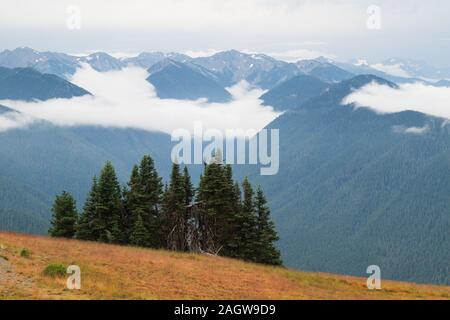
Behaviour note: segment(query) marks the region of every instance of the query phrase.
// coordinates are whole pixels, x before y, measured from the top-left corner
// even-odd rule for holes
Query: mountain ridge
[[[54,98],[69,98],[87,95],[91,95],[88,91],[69,82],[53,74],[43,74],[32,68],[16,68],[12,69],[0,67],[0,99],[7,100],[23,100],[27,101],[38,100],[46,100]]]
[[[183,63],[169,59],[165,59],[150,67],[148,71],[150,74],[147,79],[155,88],[159,98],[166,99],[197,100],[197,99],[206,98],[211,102],[227,102],[231,100],[231,94],[223,88],[215,81],[200,71],[200,72]]]
[[[394,87],[391,82],[372,76],[360,76],[333,86],[319,97],[312,98],[296,108],[287,111],[270,124],[266,129],[280,129],[280,172],[274,177],[261,177],[257,168],[241,169],[240,174],[249,176],[252,182],[261,184],[269,198],[274,219],[281,237],[279,244],[286,265],[304,270],[356,274],[358,269],[371,264],[378,264],[386,276],[395,279],[450,284],[448,265],[450,248],[448,238],[450,204],[447,200],[450,193],[450,137],[444,125],[446,120],[411,111],[380,115],[367,108],[341,104],[343,98],[350,92],[375,80]],[[420,134],[409,133],[406,128],[417,128],[428,127],[427,131]]]

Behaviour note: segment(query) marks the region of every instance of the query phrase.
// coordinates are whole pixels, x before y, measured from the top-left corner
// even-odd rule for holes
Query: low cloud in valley
[[[437,87],[421,83],[407,84],[400,85],[398,89],[375,83],[371,83],[354,92],[345,98],[342,103],[347,104],[354,103],[356,107],[368,107],[379,113],[394,113],[408,110],[420,112],[434,116],[450,119],[450,87]]]
[[[176,129],[183,129],[192,130],[195,121],[201,121],[204,129],[212,128],[221,130],[232,129],[251,129],[260,130],[276,118],[279,114],[270,107],[264,106],[259,98],[263,92],[257,89],[251,89],[247,83],[242,82],[228,89],[233,96],[233,100],[227,103],[210,103],[203,99],[195,101],[163,99],[157,97],[154,87],[145,80],[148,75],[146,70],[134,67],[128,68],[118,71],[100,73],[85,65],[75,73],[71,82],[91,92],[94,96],[85,96],[68,99],[58,99],[30,102],[5,100],[0,103],[21,112],[23,116],[13,115],[0,115],[0,131],[24,126],[30,123],[30,118],[45,120],[59,126],[93,125],[109,127],[132,128],[169,133]]]

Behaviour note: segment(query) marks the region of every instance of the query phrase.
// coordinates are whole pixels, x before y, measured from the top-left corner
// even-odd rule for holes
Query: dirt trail
[[[31,288],[32,284],[31,278],[30,280],[21,275],[16,273],[12,264],[4,257],[0,256],[0,299],[4,299],[13,298],[18,292],[27,290]]]

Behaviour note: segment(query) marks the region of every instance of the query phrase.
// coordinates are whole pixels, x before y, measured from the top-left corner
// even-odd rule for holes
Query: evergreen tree
[[[167,241],[168,235],[170,232],[170,223],[171,225],[169,214],[168,216],[169,208],[169,187],[167,183],[167,181],[164,185],[164,188],[161,203],[161,212],[159,220],[159,232],[158,232],[160,247],[165,248],[167,248]]]
[[[242,184],[243,192],[243,198],[241,210],[240,220],[240,224],[239,237],[240,243],[239,254],[241,259],[252,261],[257,261],[257,248],[258,244],[257,223],[256,213],[254,199],[254,193],[251,185],[246,176]]]
[[[51,223],[51,227],[49,230],[49,234],[54,237],[58,237],[73,238],[75,234],[75,230],[77,218],[76,204],[74,198],[67,191],[63,191],[61,195],[57,195],[54,203],[52,208],[53,216]]]
[[[242,195],[239,183],[235,182],[234,187],[234,197],[233,210],[236,212],[240,212],[242,208]]]
[[[141,193],[140,188],[140,178],[139,169],[137,165],[135,165],[132,170],[129,182],[127,184],[124,188],[122,193],[123,197],[122,220],[121,218],[122,223],[123,237],[125,243],[128,243],[135,226],[139,213],[140,205],[139,207]]]
[[[226,246],[227,228],[227,222],[228,218],[227,213],[229,214],[230,210],[229,208],[230,204],[224,196],[227,192],[227,189],[223,166],[219,161],[213,161],[212,163],[205,166],[205,170],[203,175],[201,178],[198,190],[197,200],[202,206],[205,216],[202,222],[203,235],[208,248],[204,248],[207,250],[218,252],[222,250]]]
[[[187,198],[185,190],[185,176],[180,174],[180,166],[177,162],[173,163],[171,177],[169,187],[165,196],[164,211],[164,220],[166,224],[165,230],[167,230],[167,245],[168,249],[182,251],[186,250],[187,245],[186,242],[186,200]]]
[[[139,191],[136,206],[143,220],[145,226],[149,234],[149,246],[156,248],[165,244],[161,243],[160,226],[160,208],[162,196],[162,182],[155,168],[153,159],[149,155],[145,155],[142,159],[139,168]]]
[[[93,221],[94,233],[98,235],[98,240],[102,242],[119,242],[121,229],[120,231],[121,201],[121,191],[115,170],[111,162],[107,161],[101,172],[97,187],[98,195],[96,210],[96,215]]]
[[[266,264],[275,265],[281,265],[282,263],[280,253],[278,249],[275,246],[274,242],[279,240],[278,236],[276,232],[274,223],[270,220],[270,209],[268,208],[266,199],[262,190],[260,186],[259,186],[256,193],[255,205],[257,214],[258,221],[257,230],[258,237],[257,254],[257,262]]]
[[[188,168],[185,166],[183,170],[183,178],[185,197],[185,206],[190,205],[195,195],[195,192],[193,184],[192,184],[190,175],[188,171]]]
[[[215,252],[219,252],[220,254],[233,257],[236,256],[236,248],[238,240],[236,237],[236,232],[239,224],[238,217],[239,213],[236,210],[236,196],[232,174],[232,169],[230,165],[224,165],[222,159],[222,154],[218,149],[210,164],[205,164],[204,172],[200,180],[197,196],[197,200],[201,205],[205,213],[204,225],[205,231],[212,240]]]
[[[143,220],[140,214],[138,214],[136,221],[134,224],[130,237],[130,244],[143,247],[148,246],[148,237],[149,235],[147,229],[145,228]]]
[[[96,210],[98,199],[98,186],[97,179],[95,176],[93,179],[91,190],[85,203],[82,214],[79,217],[76,228],[76,238],[82,240],[97,240],[100,235],[96,235],[93,229],[93,223],[96,216]]]
[[[231,200],[232,206],[231,204],[232,209],[228,221],[228,229],[227,246],[225,251],[225,255],[237,258],[241,257],[240,250],[242,238],[242,219],[241,191],[238,183],[236,182],[232,187]]]
[[[235,182],[233,180],[233,175],[231,165],[228,164],[223,167],[224,181],[224,191],[222,195],[224,208],[224,217],[221,222],[221,226],[220,230],[222,238],[221,241],[223,245],[222,254],[231,257],[239,257],[238,249],[240,240],[240,225],[241,221],[240,203],[240,189],[236,190]]]
[[[78,221],[75,202],[72,196],[66,192],[57,196],[53,208],[53,217],[49,233],[53,236],[73,238],[75,234],[78,239],[156,247],[165,247],[173,250],[184,251],[193,248],[265,264],[281,265],[280,253],[274,245],[278,238],[262,188],[258,187],[255,197],[251,183],[245,178],[242,184],[242,193],[238,183],[233,182],[232,166],[222,164],[221,153],[217,152],[210,164],[206,164],[196,193],[186,166],[181,173],[179,163],[173,163],[170,181],[162,191],[162,183],[150,156],[144,156],[139,166],[134,166],[127,186],[121,190],[113,165],[109,160],[103,168],[98,180],[94,177],[90,192]],[[195,196],[198,203],[193,207],[188,208]]]

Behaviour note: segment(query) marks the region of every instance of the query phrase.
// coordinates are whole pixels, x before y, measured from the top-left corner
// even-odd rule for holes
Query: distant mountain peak
[[[100,72],[103,72],[122,69],[126,64],[122,61],[104,52],[96,52],[87,56],[78,58],[78,61],[87,63],[94,69]]]
[[[173,67],[181,69],[182,68],[187,68],[188,66],[182,63],[169,58],[166,58],[162,60],[151,66],[148,70],[150,74],[153,74],[159,72],[168,67]]]
[[[90,93],[82,88],[75,85],[53,74],[43,74],[32,68],[12,68],[14,69],[0,67],[0,99],[17,100],[31,101],[32,100],[42,100],[42,101],[54,98],[69,98],[86,95],[90,95]]]
[[[187,55],[180,53],[172,52],[166,53],[157,51],[155,52],[143,52],[135,57],[129,58],[123,60],[126,64],[135,65],[147,69],[151,67],[157,63],[162,61],[168,58],[176,61],[185,63],[193,59]]]
[[[398,85],[392,82],[378,76],[370,74],[365,74],[367,75],[358,75],[348,80],[342,82],[342,85],[351,85],[355,87],[356,88],[360,88],[370,83],[374,82],[381,85],[386,85],[392,88],[398,88]]]
[[[317,78],[312,76],[302,74],[284,82],[266,93],[259,99],[263,100],[265,105],[269,105],[279,110],[286,110],[298,107],[308,100],[323,93],[329,85]]]
[[[0,115],[4,114],[5,113],[9,113],[11,112],[16,113],[18,112],[10,108],[3,105],[0,105]]]
[[[320,56],[314,59],[315,60],[322,63],[334,63],[334,60],[331,59],[323,56]]]
[[[302,72],[306,74],[314,76],[326,82],[331,83],[336,83],[341,81],[346,80],[354,76],[353,74],[337,66],[329,59],[322,57],[315,59],[309,59],[301,60],[296,63],[297,68]]]
[[[23,47],[19,47],[12,50],[6,50],[6,51],[19,53],[26,53],[39,54],[39,52],[29,47],[25,47],[27,46]]]
[[[202,98],[206,98],[211,102],[226,102],[232,99],[229,92],[219,85],[210,75],[208,70],[204,70],[201,66],[187,64],[167,58],[148,68],[150,75],[147,79],[155,88],[158,96],[163,99],[172,99],[195,100]]]

